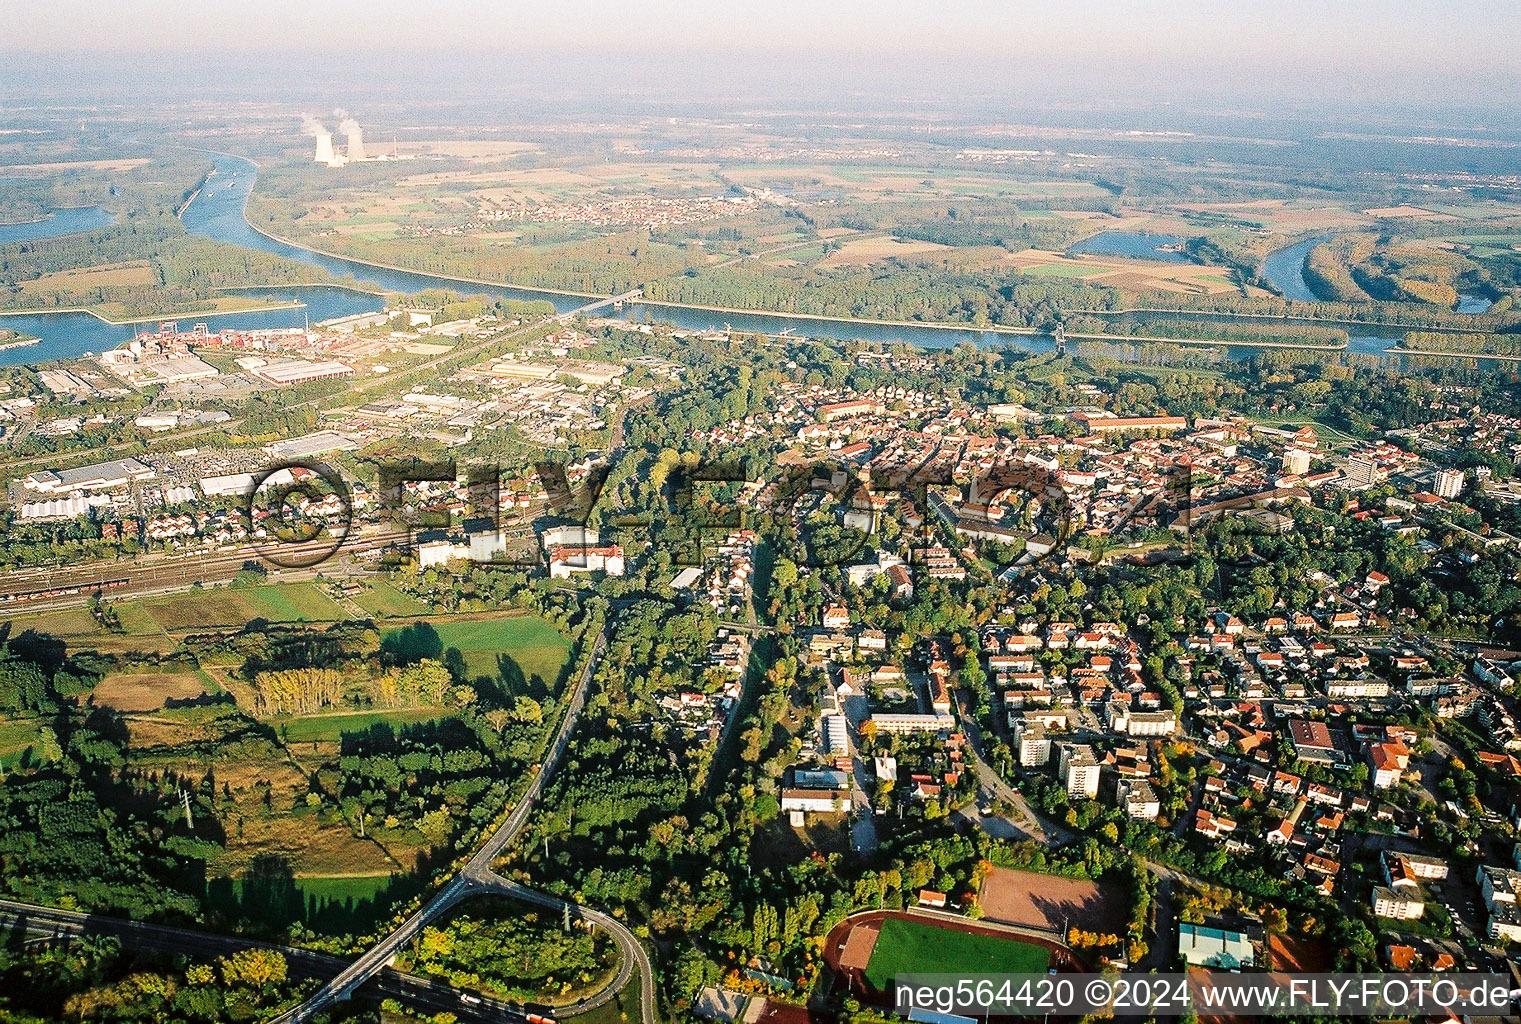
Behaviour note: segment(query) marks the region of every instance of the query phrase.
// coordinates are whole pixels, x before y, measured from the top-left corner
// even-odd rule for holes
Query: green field
[[[141,602],[142,608],[165,630],[189,630],[218,626],[242,626],[254,619],[286,622],[340,621],[351,617],[311,582],[260,586],[247,589],[215,588]]]
[[[444,649],[457,648],[464,657],[467,672],[470,676],[485,675],[495,678],[498,674],[498,654],[506,654],[516,662],[526,678],[537,675],[549,684],[556,681],[569,653],[569,641],[543,619],[528,614],[471,621],[429,620],[429,624],[435,629]]]
[[[383,579],[365,580],[363,591],[352,598],[354,603],[374,615],[385,617],[403,617],[429,614],[430,609],[426,604],[399,590]]]
[[[1015,939],[973,933],[920,921],[894,917],[885,920],[866,970],[867,981],[878,990],[887,990],[894,975],[911,973],[1042,973],[1049,964],[1049,951],[1043,947]]]
[[[390,873],[358,876],[298,876],[295,881],[305,897],[340,902],[351,900],[356,902],[373,898],[384,890],[393,877]]]
[[[270,721],[286,741],[291,743],[338,742],[344,733],[359,732],[377,723],[388,723],[395,727],[439,720],[453,716],[453,712],[438,708],[309,715]]]

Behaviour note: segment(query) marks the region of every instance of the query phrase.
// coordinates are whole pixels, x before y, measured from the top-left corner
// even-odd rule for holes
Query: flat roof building
[[[1241,932],[1184,923],[1179,926],[1179,953],[1190,965],[1232,970],[1255,966],[1255,950],[1248,936]]]
[[[48,494],[65,494],[77,491],[102,490],[125,486],[130,483],[151,479],[156,475],[152,468],[132,457],[67,469],[45,470],[30,474],[22,481],[24,487]]]

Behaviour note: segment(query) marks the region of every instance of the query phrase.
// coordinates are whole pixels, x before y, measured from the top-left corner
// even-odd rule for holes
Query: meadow
[[[495,678],[498,673],[498,656],[505,654],[518,664],[525,677],[538,676],[550,684],[557,679],[569,653],[569,641],[548,623],[534,616],[513,615],[487,618],[436,617],[425,620],[436,632],[444,650],[454,647],[462,653],[468,676],[487,675]],[[394,629],[387,637],[394,637],[398,631]]]
[[[340,621],[351,617],[312,582],[261,586],[247,589],[216,588],[142,601],[141,606],[162,629],[170,631],[193,631],[200,628],[219,626],[242,626],[253,620],[260,619],[276,622],[311,622]]]

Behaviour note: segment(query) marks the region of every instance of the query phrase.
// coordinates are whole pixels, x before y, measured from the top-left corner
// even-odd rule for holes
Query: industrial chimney
[[[347,129],[347,158],[349,162],[361,161],[365,159],[361,128],[356,124],[351,124]]]

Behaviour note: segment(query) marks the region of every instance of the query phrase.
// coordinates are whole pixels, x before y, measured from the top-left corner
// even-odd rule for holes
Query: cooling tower
[[[315,153],[314,158],[316,163],[331,166],[334,162],[334,154],[331,134],[324,132],[320,132],[315,135]]]
[[[347,130],[347,158],[349,162],[361,161],[365,159],[362,136],[362,130],[355,124]]]

